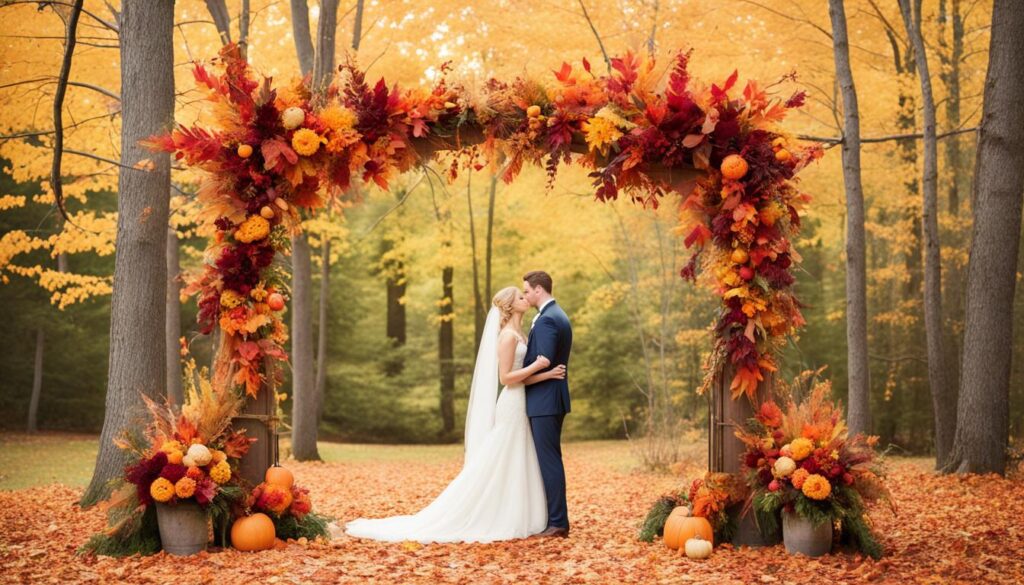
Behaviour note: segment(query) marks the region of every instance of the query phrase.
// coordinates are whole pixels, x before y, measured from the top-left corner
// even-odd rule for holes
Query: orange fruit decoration
[[[279,311],[283,309],[285,305],[285,301],[283,296],[280,293],[274,292],[267,297],[267,303],[270,308],[275,311]],[[266,476],[268,483],[272,483],[269,479],[272,469],[285,469],[278,467],[273,467],[268,470]]]
[[[737,248],[732,251],[731,257],[731,261],[736,264],[746,264],[749,259],[749,256],[745,249]]]
[[[237,151],[238,156],[242,158],[248,158],[252,155],[253,151],[253,146],[246,144],[242,144],[238,146]]]
[[[720,167],[723,177],[733,180],[737,180],[746,175],[749,169],[748,163],[739,155],[733,154],[725,157]]]
[[[281,466],[276,465],[269,468],[268,469],[265,474],[265,480],[267,484],[279,486],[284,488],[290,490],[294,484],[294,476],[289,470]]]
[[[256,513],[249,516],[242,517],[235,521],[231,529],[231,542],[233,547],[242,551],[256,551],[267,550],[274,547],[276,534],[273,522],[266,514]]]

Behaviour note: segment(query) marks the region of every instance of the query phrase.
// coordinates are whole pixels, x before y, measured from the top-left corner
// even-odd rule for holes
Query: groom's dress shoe
[[[540,538],[553,537],[567,538],[569,535],[569,529],[565,527],[549,527],[542,532],[533,536]]]

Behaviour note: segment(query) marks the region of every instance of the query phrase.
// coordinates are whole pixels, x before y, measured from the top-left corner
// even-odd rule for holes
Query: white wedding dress
[[[522,384],[505,387],[495,403],[491,400],[498,387],[495,382],[489,395],[484,391],[477,392],[478,378],[490,379],[480,375],[482,361],[490,367],[482,342],[467,418],[466,457],[463,468],[458,475],[433,502],[416,514],[378,519],[357,519],[346,524],[345,532],[351,536],[384,541],[453,542],[488,542],[524,538],[542,531],[546,528],[548,514],[545,493],[526,408],[525,388]],[[516,346],[513,370],[521,368],[527,347],[521,340]],[[496,381],[496,332],[491,332],[494,336],[494,377]],[[482,408],[485,416],[478,416]]]

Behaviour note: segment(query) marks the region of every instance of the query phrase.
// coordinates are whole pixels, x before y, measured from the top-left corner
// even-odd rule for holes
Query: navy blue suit
[[[565,380],[552,379],[526,386],[527,415],[530,419],[531,426],[546,494],[549,515],[548,527],[569,528],[566,499],[566,483],[561,451],[560,438],[564,417],[571,410],[567,376]],[[542,310],[539,317],[530,332],[524,365],[530,365],[540,356],[546,356],[551,362],[550,369],[558,365],[568,365],[572,343],[572,329],[568,318],[563,310],[552,300]]]

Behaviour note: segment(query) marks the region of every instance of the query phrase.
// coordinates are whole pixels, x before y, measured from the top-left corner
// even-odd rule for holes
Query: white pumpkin
[[[711,556],[713,549],[713,544],[709,541],[699,537],[695,537],[687,540],[685,544],[685,553],[688,558],[693,559],[706,559]]]
[[[286,109],[282,114],[282,124],[287,129],[293,129],[299,127],[304,121],[305,117],[305,113],[301,108],[292,106]]]
[[[787,477],[793,473],[796,468],[796,464],[794,460],[787,456],[783,456],[776,460],[773,470],[776,477]]]
[[[212,459],[212,454],[206,446],[199,444],[192,444],[189,448],[187,453],[183,459],[183,463],[189,466],[193,465],[201,467],[209,464]],[[188,459],[188,464],[184,461]]]

